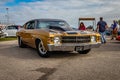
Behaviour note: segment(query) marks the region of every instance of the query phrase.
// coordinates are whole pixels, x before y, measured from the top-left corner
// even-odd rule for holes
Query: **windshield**
[[[71,29],[68,24],[64,21],[39,21],[38,24],[37,28],[40,29],[44,28],[43,29],[45,28],[58,30],[65,31],[70,31]]]

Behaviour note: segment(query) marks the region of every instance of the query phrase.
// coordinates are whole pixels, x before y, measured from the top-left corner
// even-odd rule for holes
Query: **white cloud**
[[[98,19],[101,16],[105,17],[108,22],[110,22],[110,20],[112,20],[116,18],[119,18],[115,16],[119,16],[120,10],[119,11],[120,4],[119,6],[120,1],[118,0],[112,1],[114,0],[65,0],[67,1],[63,0],[44,0],[46,1],[41,1],[31,2],[27,3],[23,2],[16,6],[13,6],[9,7],[9,13],[11,21],[12,23],[12,21],[18,24],[22,24],[31,19],[38,18],[57,18],[67,20],[65,21],[70,22],[68,23],[77,27],[78,23],[78,18],[81,17],[94,17]],[[3,7],[7,7],[5,6],[0,6]]]
[[[13,0],[1,0],[0,3],[0,5],[2,5],[6,3],[7,2],[13,2]]]

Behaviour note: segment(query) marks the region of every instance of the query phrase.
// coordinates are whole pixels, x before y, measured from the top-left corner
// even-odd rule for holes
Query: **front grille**
[[[62,39],[62,43],[86,43],[91,41],[91,40],[90,36],[63,36]]]

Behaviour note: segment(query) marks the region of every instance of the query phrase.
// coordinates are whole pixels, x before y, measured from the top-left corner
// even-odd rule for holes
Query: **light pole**
[[[8,14],[9,8],[6,8],[7,14],[6,18],[7,16],[7,25],[9,25],[9,12]]]

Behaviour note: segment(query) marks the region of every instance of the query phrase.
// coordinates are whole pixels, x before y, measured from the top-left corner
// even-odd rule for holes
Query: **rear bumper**
[[[48,51],[77,51],[75,50],[80,51],[85,50],[93,48],[97,48],[100,47],[101,43],[102,42],[97,42],[99,43],[77,43],[79,44],[75,43],[69,43],[68,45],[68,43],[60,45],[57,45],[57,46],[53,44],[48,44]]]

